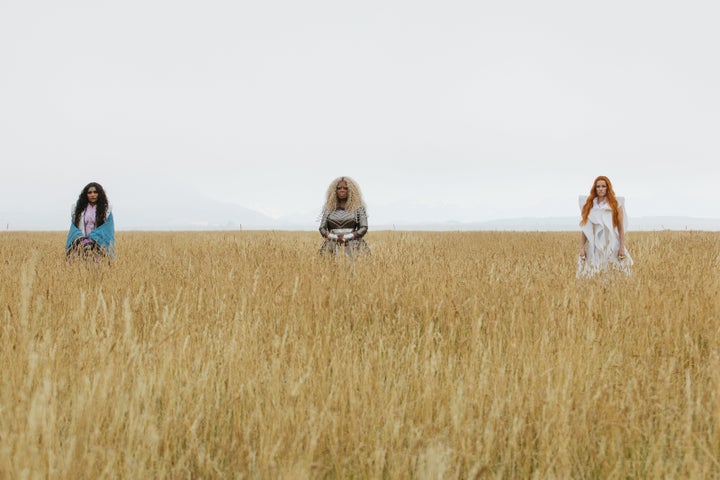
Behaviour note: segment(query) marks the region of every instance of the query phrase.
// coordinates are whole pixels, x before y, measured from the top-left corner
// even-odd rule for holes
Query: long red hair
[[[596,186],[598,181],[603,180],[607,186],[606,200],[612,211],[613,226],[617,228],[620,224],[620,212],[619,205],[610,181],[608,177],[604,176],[598,176],[594,181],[590,191],[590,193],[582,209],[582,217],[580,225],[584,225],[587,221],[589,213],[593,206],[593,200],[597,197]]]

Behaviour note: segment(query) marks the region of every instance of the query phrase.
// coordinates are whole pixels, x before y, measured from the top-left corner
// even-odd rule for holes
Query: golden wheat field
[[[460,232],[370,232],[371,257],[351,261],[318,258],[319,234],[308,232],[117,233],[117,260],[111,265],[65,261],[63,233],[5,233],[0,234],[0,270],[2,275],[0,345],[0,479],[379,478],[720,478],[720,233],[693,232],[632,232],[627,243],[636,263],[631,278],[609,275],[583,282],[575,279],[579,233]]]

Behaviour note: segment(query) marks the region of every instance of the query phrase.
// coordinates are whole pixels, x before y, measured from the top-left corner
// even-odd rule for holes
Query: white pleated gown
[[[596,197],[593,201],[593,206],[589,214],[587,223],[581,226],[582,231],[587,239],[585,246],[585,260],[579,259],[577,273],[577,278],[589,278],[598,273],[612,269],[617,270],[629,275],[633,261],[626,247],[625,250],[625,258],[621,261],[617,258],[620,245],[619,231],[613,226],[611,207],[605,203],[599,205]],[[617,197],[622,216],[623,230],[627,235],[627,217],[624,206],[624,198]],[[581,209],[588,197],[580,196],[579,202]]]

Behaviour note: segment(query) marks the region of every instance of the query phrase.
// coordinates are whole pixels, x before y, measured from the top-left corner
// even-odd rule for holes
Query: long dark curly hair
[[[102,225],[105,221],[107,217],[109,207],[109,203],[105,192],[102,186],[96,182],[91,182],[84,187],[80,194],[76,203],[72,219],[74,225],[78,225],[82,215],[88,204],[87,191],[94,186],[98,193],[98,198],[96,204],[96,228]]]

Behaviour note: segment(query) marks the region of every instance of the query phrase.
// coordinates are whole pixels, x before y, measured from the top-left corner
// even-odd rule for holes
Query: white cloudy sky
[[[717,59],[719,4],[712,1],[505,1],[339,0],[201,1],[0,0],[0,157],[2,161],[0,219],[41,228],[66,224],[70,206],[84,184],[94,179],[106,186],[120,227],[140,222],[122,211],[171,212],[182,200],[226,202],[312,225],[329,181],[340,175],[354,176],[364,191],[372,220],[389,223],[408,221],[483,221],[497,218],[577,215],[577,195],[588,191],[595,175],[609,175],[618,194],[626,197],[630,216],[679,215],[719,218],[715,189],[720,177],[720,63]]]

